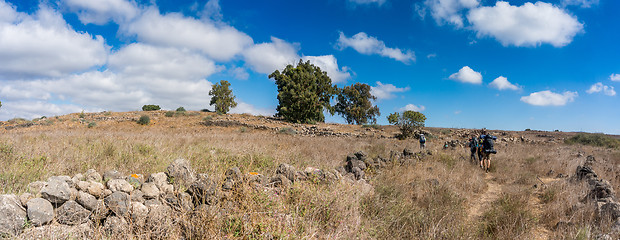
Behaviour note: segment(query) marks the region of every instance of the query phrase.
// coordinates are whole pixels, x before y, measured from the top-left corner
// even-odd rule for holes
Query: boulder
[[[80,181],[76,183],[76,188],[79,190],[84,191],[88,191],[88,189],[90,185],[90,183],[86,181]]]
[[[85,176],[83,174],[79,173],[77,173],[77,174],[73,176],[72,180],[74,184],[76,184],[81,181],[85,181]]]
[[[191,167],[190,162],[185,159],[180,158],[175,160],[167,167],[166,172],[169,177],[173,180],[173,184],[178,187],[179,186],[184,186],[186,187],[192,184],[196,179],[195,175],[196,175],[195,171]]]
[[[96,209],[98,202],[97,203],[97,198],[92,195],[87,193],[83,191],[79,191],[77,196],[76,201],[78,203],[90,211]]]
[[[28,218],[33,225],[33,226],[38,227],[46,224],[53,220],[54,216],[54,208],[50,202],[42,198],[33,198],[27,202],[27,212]]]
[[[147,182],[142,185],[141,190],[145,199],[150,199],[157,198],[160,194],[160,192],[158,188],[155,183],[151,182]]]
[[[112,179],[108,181],[107,182],[107,186],[112,192],[121,191],[127,193],[129,193],[134,190],[134,187],[125,180],[123,179]]]
[[[605,180],[603,180],[598,179],[592,183],[594,183],[594,184],[590,186],[590,192],[588,193],[588,197],[594,199],[596,199],[613,198],[615,194],[613,188],[609,182]]]
[[[103,181],[108,181],[114,179],[122,179],[124,175],[116,170],[108,170],[110,171],[106,171],[103,176]]]
[[[349,172],[353,172],[353,168],[357,168],[356,167],[362,170],[365,170],[366,168],[366,164],[362,161],[358,159],[356,155],[351,155],[347,156],[347,161],[346,170]]]
[[[243,182],[243,177],[241,172],[239,168],[237,167],[232,167],[225,172],[225,178],[224,183],[222,187],[222,189],[226,191],[231,190],[235,188],[238,188]]]
[[[32,194],[28,192],[26,192],[19,196],[19,198],[20,202],[23,207],[27,207],[27,202],[31,199],[35,198],[36,197]]]
[[[92,220],[95,222],[99,222],[104,219],[108,215],[109,211],[109,209],[105,206],[105,202],[103,199],[99,199],[98,201],[97,199],[96,207],[92,210],[91,219]]]
[[[256,188],[265,184],[266,184],[267,180],[265,176],[261,174],[254,172],[249,172],[245,177],[245,181],[249,183],[252,187]]]
[[[104,189],[102,193],[102,197],[104,197],[104,198],[112,194],[113,193],[112,191],[108,189]]]
[[[51,179],[51,181],[48,181],[46,186],[41,190],[41,196],[51,202],[55,206],[60,206],[65,202],[71,200],[71,191],[69,185],[65,181],[57,179]]]
[[[36,196],[39,196],[41,191],[47,184],[46,182],[38,181],[34,182],[32,182],[27,186],[28,192]]]
[[[76,202],[74,201],[67,201],[61,206],[56,209],[56,218],[59,223],[67,225],[76,225],[88,222],[91,212],[86,209]]]
[[[75,188],[70,188],[70,200],[75,201],[77,197],[78,193],[78,190]]]
[[[103,184],[98,182],[92,181],[93,180],[89,181],[89,185],[87,191],[90,194],[98,198],[102,197],[103,195],[103,191],[105,188]]]
[[[139,202],[132,202],[131,205],[131,215],[130,213],[132,223],[137,225],[138,227],[142,227],[145,225],[149,210],[145,205]]]
[[[104,232],[109,235],[115,237],[127,236],[129,232],[129,224],[124,218],[116,216],[111,216],[107,218],[106,219],[103,226]]]
[[[612,202],[610,202],[605,204],[600,207],[600,215],[599,217],[607,219],[616,219],[620,218],[620,203]]]
[[[86,171],[85,176],[85,181],[91,181],[100,182],[102,181],[102,177],[101,176],[97,171],[93,169],[90,169]]]
[[[147,228],[151,235],[151,238],[162,239],[168,238],[166,234],[168,234],[171,226],[172,226],[172,217],[171,219],[172,210],[169,206],[160,204],[161,205],[153,205],[149,206],[149,212],[147,216],[146,223]]]
[[[130,193],[130,198],[131,202],[139,202],[144,203],[144,201],[145,201],[143,197],[144,195],[142,191],[137,189]]]
[[[130,205],[130,199],[129,195],[123,192],[115,192],[104,198],[105,205],[117,216],[119,216],[123,217],[127,215],[129,211]]]
[[[160,191],[161,192],[166,193],[173,192],[174,188],[173,185],[169,184],[168,181],[168,177],[165,173],[161,172],[157,173],[155,173],[150,175],[147,181],[148,182],[156,183],[155,184]]]
[[[363,151],[359,151],[355,153],[354,154],[358,160],[364,161],[368,156],[368,154]]]
[[[295,167],[292,166],[285,163],[281,163],[276,170],[276,174],[278,174],[282,175],[288,179],[290,181],[295,181],[296,171]]]
[[[11,236],[15,236],[19,234],[24,228],[24,224],[27,218],[27,212],[22,206],[19,199],[16,195],[0,195],[0,236],[5,235]]]
[[[51,177],[49,177],[47,181],[49,182],[55,180],[61,181],[65,181],[69,186],[70,187],[74,187],[74,183],[70,176],[53,176]]]
[[[31,239],[94,239],[94,233],[92,223],[85,223],[80,225],[72,226],[56,224],[51,224],[39,227],[35,227],[26,229],[23,234],[19,235],[18,239],[30,240]]]
[[[356,180],[364,179],[362,178],[365,176],[365,172],[358,167],[353,167],[351,172],[354,174]]]
[[[290,187],[292,183],[288,178],[281,174],[277,174],[271,178],[269,182],[269,184],[274,186],[286,189]]]
[[[132,175],[126,178],[126,181],[134,187],[134,189],[140,189],[144,181],[144,176],[143,176],[140,174],[132,174]]]
[[[218,186],[216,182],[210,179],[207,174],[197,174],[197,180],[189,186],[188,193],[191,195],[194,205],[197,206],[201,204],[205,204],[212,205],[217,204],[217,190]]]

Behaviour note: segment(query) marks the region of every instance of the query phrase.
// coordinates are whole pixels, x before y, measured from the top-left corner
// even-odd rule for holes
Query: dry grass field
[[[224,199],[211,209],[173,215],[164,238],[207,239],[595,239],[604,233],[617,240],[620,235],[612,230],[611,222],[597,219],[594,205],[583,200],[588,189],[585,183],[570,180],[577,166],[583,163],[589,154],[597,159],[594,169],[600,178],[608,180],[616,190],[620,185],[620,149],[564,143],[573,133],[528,131],[521,132],[489,131],[499,137],[518,141],[497,141],[498,154],[492,156],[491,173],[485,173],[469,159],[469,149],[464,147],[443,147],[444,141],[455,140],[466,141],[468,130],[427,128],[431,135],[427,144],[431,154],[414,161],[390,164],[384,168],[367,170],[365,182],[342,179],[331,183],[296,182],[287,189],[267,187],[258,189],[247,186]],[[256,172],[271,177],[280,163],[286,163],[302,170],[308,167],[330,170],[344,165],[347,155],[362,150],[372,157],[390,158],[391,152],[402,152],[404,148],[419,152],[417,141],[393,138],[398,131],[394,126],[361,126],[330,124],[317,124],[317,128],[350,135],[340,136],[320,136],[302,133],[307,126],[285,123],[269,118],[244,115],[218,115],[214,113],[188,112],[176,114],[158,111],[154,112],[102,113],[79,113],[30,121],[16,120],[0,123],[0,192],[21,194],[29,183],[57,175],[72,176],[92,168],[102,173],[114,169],[128,175],[163,172],[174,159],[184,158],[190,161],[195,170],[223,180],[225,170],[238,166],[243,173]],[[134,229],[122,237],[140,239],[148,235],[141,229]],[[143,114],[150,116],[150,125],[140,125],[135,122]],[[228,126],[216,126],[203,123],[219,120],[234,122]],[[95,222],[95,238],[107,238]]]

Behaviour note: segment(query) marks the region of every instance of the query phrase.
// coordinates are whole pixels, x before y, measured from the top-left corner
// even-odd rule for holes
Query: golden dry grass
[[[542,189],[538,177],[554,178],[558,174],[572,175],[577,165],[582,164],[588,154],[597,157],[596,172],[618,189],[620,182],[617,172],[620,156],[619,150],[588,146],[556,144],[497,143],[498,154],[492,156],[492,171],[486,176],[469,158],[469,148],[441,149],[443,141],[457,138],[451,129],[426,129],[433,134],[427,145],[433,154],[410,164],[389,166],[377,172],[370,170],[368,184],[343,181],[326,184],[299,181],[284,191],[271,187],[258,191],[248,186],[218,204],[217,208],[178,215],[168,237],[195,239],[211,238],[266,239],[490,239],[534,239],[536,230],[542,228],[551,232],[546,237],[554,239],[572,239],[585,231],[589,235],[610,230],[595,223],[592,207],[578,205],[585,192],[585,185],[558,180]],[[380,156],[389,157],[391,151],[401,151],[406,147],[418,151],[417,143],[412,140],[401,141],[380,136],[392,136],[398,131],[393,127],[383,126],[378,129],[336,124],[319,124],[318,128],[366,136],[360,137],[316,137],[296,134],[292,131],[267,131],[240,126],[222,127],[207,126],[200,124],[206,119],[226,119],[272,127],[295,129],[304,126],[244,115],[222,115],[193,112],[170,116],[157,112],[78,114],[49,118],[32,127],[0,131],[0,185],[2,193],[20,193],[28,183],[55,175],[73,175],[93,168],[100,172],[115,169],[127,174],[136,173],[145,174],[164,171],[167,165],[178,157],[188,159],[196,170],[222,180],[226,169],[237,165],[243,173],[256,172],[272,176],[279,163],[288,163],[301,170],[308,166],[329,170],[343,165],[347,155],[360,150],[368,152],[371,157]],[[479,201],[488,191],[489,181],[500,186],[492,201],[484,202]],[[509,136],[525,136],[532,139],[540,138],[538,132],[508,132]],[[135,122],[143,113],[150,116],[150,125],[142,126]],[[130,238],[148,238],[148,232],[133,231]],[[481,213],[475,217],[469,216],[471,207],[477,207]],[[17,125],[16,121],[2,123],[3,127]],[[566,137],[571,133],[546,133]],[[559,222],[572,222],[566,226],[556,227]],[[531,197],[540,198],[535,207]]]

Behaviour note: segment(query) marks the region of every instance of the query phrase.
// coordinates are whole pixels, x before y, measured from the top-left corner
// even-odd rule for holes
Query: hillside
[[[101,214],[92,209],[79,224],[68,224],[59,213],[64,207],[57,205],[50,223],[36,227],[29,218],[17,232],[20,238],[101,238],[112,234],[122,238],[225,239],[481,239],[617,239],[620,235],[620,213],[614,192],[620,185],[620,149],[576,144],[569,145],[564,142],[580,133],[487,130],[498,138],[490,173],[485,173],[469,157],[468,138],[480,132],[470,129],[424,128],[428,138],[427,149],[421,151],[416,140],[397,140],[398,129],[393,126],[362,126],[322,123],[311,125],[286,123],[277,118],[246,115],[219,115],[211,112],[150,112],[127,112],[79,113],[30,121],[17,119],[0,123],[0,185],[3,194],[15,194],[26,210],[28,200],[41,196],[41,188],[32,190],[34,181],[49,186],[52,182],[65,181],[77,192],[89,192],[78,185],[95,173],[102,176],[90,180],[103,185],[109,193],[94,197],[102,202],[114,193],[111,180],[136,178],[134,187],[125,191],[131,199],[126,216],[115,211],[113,206],[105,205],[112,211]],[[197,205],[195,183],[202,179],[210,191],[209,202]],[[192,182],[183,183],[174,171],[179,164],[192,173]],[[157,183],[158,194],[147,197],[145,187]],[[141,115],[149,115],[150,123],[144,126],[137,123]],[[140,209],[146,211],[143,221],[133,215]],[[72,193],[67,202],[80,199]],[[184,198],[195,200],[184,205]],[[177,159],[186,159],[185,165],[181,164]],[[7,209],[0,206],[0,215]]]

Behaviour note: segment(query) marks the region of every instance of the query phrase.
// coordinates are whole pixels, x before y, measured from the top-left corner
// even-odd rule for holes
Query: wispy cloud
[[[588,90],[585,91],[589,94],[597,93],[601,92],[606,95],[609,96],[615,96],[616,94],[616,93],[613,86],[610,86],[604,85],[600,82],[593,84]]]
[[[409,90],[411,88],[407,87],[401,88],[397,87],[392,84],[384,84],[378,81],[377,81],[375,86],[371,86],[371,94],[376,97],[377,97],[378,100],[383,99],[390,99],[395,97],[394,93],[401,92],[405,92]]]
[[[393,48],[387,47],[383,41],[377,39],[376,37],[370,36],[363,32],[358,33],[354,35],[350,38],[346,36],[343,32],[341,32],[337,41],[337,47],[341,50],[350,47],[362,54],[368,55],[375,54],[385,57],[388,57],[393,59],[404,63],[408,63],[416,60],[414,52],[410,50],[402,50],[398,48]]]

